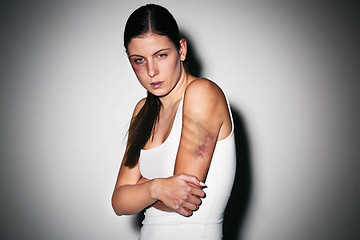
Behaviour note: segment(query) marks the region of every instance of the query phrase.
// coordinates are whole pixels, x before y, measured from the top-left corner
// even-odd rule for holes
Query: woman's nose
[[[158,72],[159,74],[158,69],[155,62],[151,61],[149,61],[147,67],[148,76],[152,78],[158,74]]]

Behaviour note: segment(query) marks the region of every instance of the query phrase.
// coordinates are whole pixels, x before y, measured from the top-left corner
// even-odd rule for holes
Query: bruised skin
[[[221,91],[216,85],[209,81],[204,79],[200,79],[192,82],[188,87],[184,96],[183,119],[181,138],[178,152],[176,160],[174,174],[184,173],[198,177],[200,181],[205,181],[217,140],[222,139],[230,134],[231,128],[231,121],[228,114],[226,101]]]
[[[183,130],[181,140],[181,145],[189,151],[195,159],[202,158],[200,159],[205,159],[212,156],[213,151],[217,137],[210,133],[202,124],[198,123],[194,120],[193,120],[191,116],[184,115],[184,121],[188,124],[183,124]]]
[[[185,114],[184,119],[185,124],[183,126],[180,144],[181,151],[178,152],[178,159],[175,164],[175,175],[177,174],[184,173],[198,177],[200,181],[205,181],[205,180],[210,163],[214,148],[217,141],[217,135],[211,134],[202,124],[198,123],[194,120],[194,116],[190,117]],[[158,201],[152,206],[158,209],[164,211],[170,212],[173,210],[170,209],[161,202]],[[185,156],[189,156],[185,160]],[[202,169],[202,171],[198,171],[198,169]]]
[[[220,89],[215,85],[207,80],[202,79],[201,81],[197,80],[192,82],[188,87],[184,96],[183,115],[182,133],[174,170],[174,175],[185,174],[195,176],[201,181],[206,183],[206,178],[217,141],[223,139],[229,135],[232,127],[226,101]],[[165,206],[162,201],[158,201],[152,206],[163,211],[174,211]]]
[[[203,158],[212,154],[212,146],[211,146],[214,138],[210,135],[212,134],[207,134],[204,138],[203,143],[195,149],[194,156],[196,158]]]
[[[208,130],[200,123],[193,119],[193,117],[185,115],[184,118],[184,122],[187,124],[183,124],[183,129],[181,139],[181,145],[189,151],[195,159],[199,158],[204,159],[211,158],[215,144],[218,136],[213,134]]]

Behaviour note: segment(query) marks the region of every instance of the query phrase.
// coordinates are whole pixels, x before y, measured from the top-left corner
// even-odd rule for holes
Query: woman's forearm
[[[124,185],[117,187],[114,191],[112,198],[112,205],[114,210],[117,215],[126,215],[135,214],[139,212],[145,208],[156,202],[158,200],[154,196],[153,192],[156,184],[155,181],[147,181],[142,183],[133,185]]]
[[[177,212],[182,215],[187,216],[191,215],[194,210],[196,210],[201,202],[200,198],[204,197],[205,194],[202,189],[204,186],[196,177],[183,174],[179,174],[165,179],[155,179],[156,185],[153,189],[153,197],[158,200],[151,205],[160,210],[167,212]],[[137,183],[146,183],[150,181],[145,178],[141,178]]]
[[[159,210],[169,212],[173,212],[175,211],[171,209],[166,206],[163,202],[158,200],[159,201],[157,201],[151,205]],[[138,184],[144,183],[149,181],[149,179],[145,178],[141,178],[138,182]]]
[[[196,177],[183,174],[179,174],[165,179],[161,178],[151,180],[141,179],[135,184],[127,184],[116,187],[112,199],[112,205],[114,210],[117,215],[122,215],[135,214],[147,207],[153,204],[159,200],[159,203],[154,206],[164,211],[175,211],[182,215],[187,216],[191,215],[192,211],[196,210],[201,202],[200,198],[204,197],[205,194],[202,189],[203,186]]]

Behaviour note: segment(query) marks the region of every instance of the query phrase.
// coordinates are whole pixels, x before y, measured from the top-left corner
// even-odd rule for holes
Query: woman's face
[[[185,58],[183,52],[184,44],[181,44],[180,51],[177,51],[173,43],[165,36],[153,34],[148,34],[143,37],[132,38],[128,45],[128,57],[132,67],[139,81],[144,88],[153,94],[160,97],[168,94],[177,84],[181,76],[182,70],[181,63]]]

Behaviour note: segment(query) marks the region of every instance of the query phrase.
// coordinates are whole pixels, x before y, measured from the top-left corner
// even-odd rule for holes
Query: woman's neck
[[[195,77],[186,72],[182,64],[182,73],[180,78],[178,82],[174,88],[170,93],[165,96],[160,97],[160,100],[164,109],[172,108],[183,96],[185,91],[187,87],[190,82],[196,79]]]

